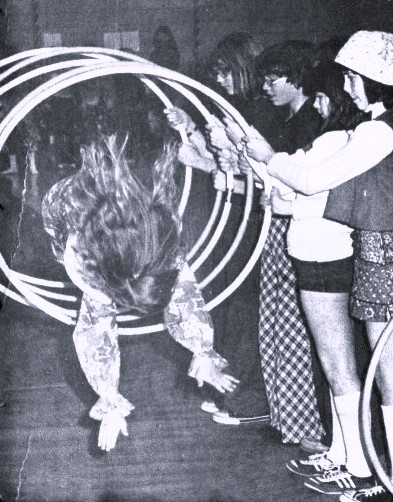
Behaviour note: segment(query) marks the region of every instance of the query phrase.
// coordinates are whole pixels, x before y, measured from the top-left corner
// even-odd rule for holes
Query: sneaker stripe
[[[355,502],[364,502],[368,500],[372,501],[373,500],[377,501],[378,500],[384,500],[383,495],[386,494],[386,490],[380,485],[366,489],[354,490],[344,492],[340,498],[340,502],[346,502],[350,501]],[[377,496],[382,495],[382,498]]]
[[[322,476],[310,477],[306,483],[305,481],[305,486],[321,493],[330,494],[339,494],[351,493],[355,494],[360,489],[367,490],[372,488],[373,479],[372,477],[360,478],[353,476],[347,471],[338,469],[333,469],[329,471],[326,471]],[[347,500],[363,500],[363,497],[359,498],[347,498]]]
[[[340,488],[357,488],[353,481],[352,477],[349,473],[332,470],[327,472],[322,476],[315,477],[317,478],[315,479],[321,483],[327,483],[336,482]]]

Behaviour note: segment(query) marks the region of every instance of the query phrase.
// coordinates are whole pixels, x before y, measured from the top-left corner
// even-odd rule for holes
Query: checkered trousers
[[[304,436],[309,435],[320,438],[324,432],[317,405],[311,365],[310,342],[299,307],[299,302],[295,288],[296,282],[294,272],[286,250],[286,242],[285,235],[289,221],[288,218],[276,217],[272,221],[267,240],[261,258],[259,340],[263,374],[270,408],[271,425],[281,432],[283,443],[299,443]]]

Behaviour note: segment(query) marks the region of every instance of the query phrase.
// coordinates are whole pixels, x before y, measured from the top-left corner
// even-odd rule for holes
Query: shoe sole
[[[304,485],[314,491],[327,495],[342,495],[354,489],[353,487],[341,487],[343,488],[337,487],[336,491],[334,488],[324,489],[324,485],[320,483],[309,483],[305,482]],[[363,488],[358,488],[354,490],[366,489],[367,488],[361,487]],[[373,488],[371,484],[369,488]]]
[[[314,477],[310,476],[310,482],[305,482],[304,485],[313,490],[327,495],[342,495],[346,492],[353,490],[363,490],[373,488],[374,485],[372,480],[365,482],[359,486],[359,484],[355,489],[353,486],[342,486],[341,488],[338,484],[336,489],[330,484],[328,488],[324,488],[324,483],[317,480],[314,481]],[[345,481],[341,482],[344,485]]]
[[[254,423],[267,422],[271,419],[269,415],[264,415],[260,416],[247,418],[223,417],[221,417],[213,416],[213,420],[217,423],[225,425],[231,425],[250,424]]]

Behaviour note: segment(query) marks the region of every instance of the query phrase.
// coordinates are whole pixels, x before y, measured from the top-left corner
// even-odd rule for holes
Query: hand
[[[215,126],[210,126],[206,128],[210,143],[213,148],[218,150],[227,149],[232,149],[235,147],[232,143],[228,138],[226,133],[226,129],[222,126],[213,125]]]
[[[246,157],[242,154],[240,154],[238,158],[238,166],[239,170],[242,174],[247,175],[250,170],[251,169],[252,169],[250,164]]]
[[[105,451],[109,451],[115,447],[118,436],[121,432],[124,436],[128,436],[127,424],[125,419],[122,415],[115,409],[105,414],[101,422],[98,441],[98,447]]]
[[[241,128],[236,122],[229,118],[224,118],[223,121],[225,124],[225,129],[227,136],[229,139],[235,146],[239,144],[244,136],[244,132]]]
[[[223,171],[217,170],[213,175],[213,180],[214,188],[217,190],[224,192],[226,189],[226,176]]]
[[[257,137],[244,137],[243,140],[245,143],[245,151],[250,157],[258,162],[268,163],[275,152],[268,142],[261,136]]]
[[[210,370],[209,375],[205,375],[204,380],[197,380],[197,384],[201,388],[204,382],[208,383],[217,389],[220,393],[231,392],[236,388],[240,381],[234,377],[225,373],[215,365],[213,363]]]
[[[191,127],[195,127],[195,125],[191,118],[185,111],[180,108],[176,107],[170,107],[172,108],[165,109],[164,112],[167,116],[168,123],[172,128],[177,129],[182,126],[184,127],[186,131]]]
[[[270,204],[272,208],[272,213],[279,215],[292,215],[293,212],[292,207],[292,201],[286,199],[281,196],[280,192],[277,187],[272,187],[270,198]]]
[[[236,174],[239,174],[240,172],[238,168],[238,154],[231,150],[223,149],[225,150],[219,150],[217,154],[217,159],[221,170],[225,172],[231,170]]]

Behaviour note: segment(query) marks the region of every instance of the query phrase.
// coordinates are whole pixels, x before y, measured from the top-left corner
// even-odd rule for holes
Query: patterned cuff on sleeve
[[[115,409],[119,411],[122,417],[127,417],[130,413],[130,412],[136,407],[120,394],[117,394],[115,398],[110,400],[104,398],[100,398],[92,408],[89,414],[91,418],[97,420],[101,421],[105,414]]]

